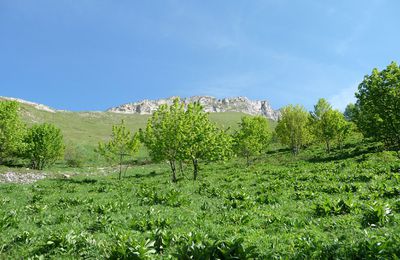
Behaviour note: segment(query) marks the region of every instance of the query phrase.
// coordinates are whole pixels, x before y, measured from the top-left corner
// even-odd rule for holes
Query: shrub
[[[40,170],[50,165],[54,164],[56,160],[60,158],[63,154],[64,150],[63,137],[60,129],[56,128],[54,125],[45,123],[46,124],[35,125],[31,127],[28,131],[25,141],[26,145],[25,156],[30,159],[31,168]]]

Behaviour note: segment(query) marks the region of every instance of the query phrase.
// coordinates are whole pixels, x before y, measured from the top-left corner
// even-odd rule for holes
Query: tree
[[[8,157],[13,155],[22,149],[23,142],[23,138],[25,131],[25,126],[20,119],[18,112],[19,108],[19,104],[15,101],[0,101],[0,164]]]
[[[310,112],[310,127],[315,139],[321,142],[325,143],[327,151],[330,152],[331,146],[331,141],[333,141],[336,136],[336,125],[335,125],[337,117],[337,113],[334,113],[331,106],[325,99],[321,98],[314,107],[314,111]]]
[[[26,149],[25,150],[25,156],[30,159],[31,166],[33,169],[37,169],[41,170],[45,167],[52,165],[58,159],[63,155],[64,147],[63,141],[63,137],[60,130],[51,124],[45,123],[44,124],[34,125],[29,129],[25,138]]]
[[[356,105],[352,103],[349,103],[346,107],[344,113],[343,113],[346,120],[352,122],[356,119],[355,118],[357,111],[356,112],[357,108]]]
[[[310,119],[312,132],[316,140],[325,143],[328,154],[331,150],[331,146],[332,142],[337,141],[341,149],[344,139],[348,136],[350,129],[349,123],[345,119],[344,115],[340,111],[332,109],[331,105],[324,99],[320,98],[314,107],[314,111],[310,113]]]
[[[333,112],[337,114],[335,117],[336,117],[336,132],[337,130],[336,136],[336,140],[338,144],[340,151],[343,147],[344,142],[354,129],[354,123],[347,121],[345,116],[338,111],[337,110]]]
[[[171,106],[163,105],[158,109],[148,121],[147,126],[145,131],[141,131],[141,139],[148,149],[151,157],[155,161],[161,161],[165,160],[169,162],[172,173],[172,181],[176,183],[176,162],[189,161],[193,164],[193,177],[197,180],[198,172],[198,164],[200,160],[214,161],[218,160],[222,160],[230,156],[231,137],[223,131],[218,129],[208,118],[208,114],[204,112],[202,106],[198,103],[189,104],[186,111],[183,103],[181,103],[179,99],[175,99]]]
[[[275,130],[278,137],[282,144],[288,145],[292,151],[293,155],[297,155],[300,149],[310,141],[310,135],[308,127],[309,113],[305,109],[305,108],[299,105],[294,106],[290,105],[285,107],[281,111],[281,116],[278,122],[277,126]]]
[[[176,98],[171,106],[165,104],[160,106],[149,119],[145,131],[140,131],[141,140],[145,145],[149,151],[150,157],[157,162],[167,160],[170,165],[172,173],[172,181],[177,182],[176,173],[176,163],[182,159],[182,147],[185,145],[183,137],[184,125],[184,113],[185,115],[184,105]]]
[[[184,120],[182,132],[183,136],[182,137],[184,144],[181,148],[182,152],[182,159],[191,161],[193,165],[193,176],[195,181],[197,179],[198,171],[198,164],[199,160],[215,161],[219,160],[223,160],[230,157],[232,138],[222,130],[218,129],[216,125],[209,120],[208,113],[203,111],[203,107],[197,102],[189,104],[184,115]]]
[[[387,68],[381,71],[375,68],[370,75],[366,75],[361,83],[358,87],[358,92],[355,94],[357,99],[356,106],[356,123],[358,127],[365,136],[374,138],[375,140],[382,141],[387,147],[400,151],[400,67],[393,61]]]
[[[239,124],[239,130],[235,133],[234,137],[235,141],[235,151],[240,155],[246,157],[247,161],[247,165],[250,165],[250,157],[253,156],[259,155],[266,150],[268,146],[271,139],[271,133],[268,121],[263,116],[250,117],[246,116],[241,118],[241,122]]]
[[[314,107],[314,111],[310,113],[313,119],[320,120],[326,112],[331,111],[332,109],[332,107],[326,99],[322,98],[320,99],[319,99],[317,103]]]
[[[119,179],[121,179],[122,172],[122,168],[124,157],[128,156],[133,157],[138,151],[140,147],[140,142],[138,133],[132,134],[126,127],[123,119],[120,124],[112,126],[112,132],[111,139],[106,143],[100,142],[98,145],[97,152],[104,157],[110,162],[119,162]]]

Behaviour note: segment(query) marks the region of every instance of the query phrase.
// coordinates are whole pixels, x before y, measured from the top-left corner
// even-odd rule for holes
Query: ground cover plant
[[[82,173],[70,178],[61,178],[62,173],[32,184],[0,184],[0,256],[8,258],[48,257],[57,258],[163,259],[168,257],[181,259],[240,258],[304,259],[309,258],[349,258],[380,259],[395,258],[400,255],[400,163],[394,152],[381,152],[379,144],[357,141],[357,144],[346,145],[341,152],[335,150],[327,154],[324,147],[320,146],[304,151],[296,157],[288,150],[276,149],[258,159],[248,168],[244,159],[237,159],[224,163],[213,163],[202,165],[202,173],[196,183],[191,179],[191,169],[177,175],[177,183],[170,182],[168,165],[153,164],[130,168],[121,182],[115,174],[105,174],[93,169],[81,169]]]

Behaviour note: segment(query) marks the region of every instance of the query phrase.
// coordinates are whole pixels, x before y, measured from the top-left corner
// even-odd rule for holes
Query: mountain
[[[16,98],[4,97],[0,97],[0,101],[5,100],[14,100],[20,103],[20,115],[24,122],[29,126],[38,123],[51,123],[62,130],[66,144],[74,144],[87,150],[93,160],[96,160],[97,156],[93,149],[97,147],[99,141],[108,140],[111,134],[112,126],[119,123],[124,120],[128,128],[134,132],[141,128],[145,128],[150,114],[101,112],[97,111],[75,112],[59,110],[40,104]],[[237,128],[240,121],[245,114],[240,112],[222,112],[218,113],[210,113],[210,120],[216,123],[219,127],[233,131]],[[276,121],[269,120],[273,129],[276,125]],[[144,149],[141,149],[140,156],[145,155]]]
[[[41,104],[17,98],[9,97],[0,96],[0,101],[3,100],[17,101],[18,102],[22,104],[28,105],[35,108],[39,110],[41,110],[53,113],[57,112],[58,110],[53,109],[48,106]]]
[[[272,108],[268,101],[251,100],[246,97],[238,97],[218,99],[210,96],[192,96],[194,97],[184,98],[180,100],[186,104],[198,102],[203,106],[205,111],[210,113],[227,112],[238,112],[253,115],[262,115],[272,120],[277,121],[280,115],[280,111],[272,109]],[[171,105],[176,97],[171,97],[166,99],[150,100],[144,100],[137,102],[129,103],[108,109],[107,112],[130,114],[137,114],[146,115],[151,114],[158,109],[159,106],[165,104]]]

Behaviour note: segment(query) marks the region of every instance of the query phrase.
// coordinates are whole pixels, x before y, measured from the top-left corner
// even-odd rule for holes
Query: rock
[[[190,103],[197,102],[204,106],[204,111],[212,113],[219,112],[240,112],[252,115],[262,115],[272,120],[278,120],[280,115],[280,111],[272,109],[272,108],[268,101],[249,100],[247,97],[238,97],[218,99],[210,96],[195,96],[181,99],[186,105]],[[176,97],[171,97],[166,99],[152,100],[145,100],[137,102],[124,104],[107,110],[107,112],[134,114],[151,114],[157,110],[160,105],[165,104],[171,105]]]
[[[46,174],[42,173],[22,173],[8,172],[4,174],[0,174],[0,183],[32,183],[42,179],[46,178]]]

